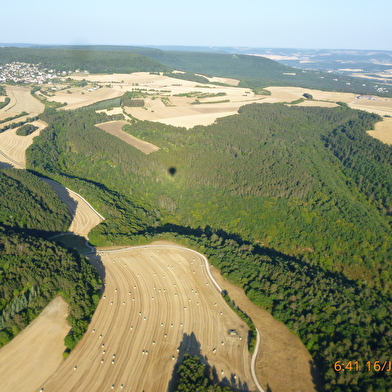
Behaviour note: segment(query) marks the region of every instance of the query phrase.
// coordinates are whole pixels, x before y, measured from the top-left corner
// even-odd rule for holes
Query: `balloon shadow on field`
[[[173,392],[177,390],[179,381],[179,369],[184,360],[185,357],[189,355],[190,357],[197,356],[201,363],[205,366],[204,373],[204,378],[209,379],[209,385],[224,387],[226,386],[230,387],[234,391],[241,391],[246,392],[250,390],[246,382],[243,382],[233,373],[222,378],[223,370],[218,372],[215,366],[211,366],[208,361],[208,357],[203,355],[201,352],[201,343],[196,338],[196,336],[193,331],[191,334],[184,333],[182,340],[177,349],[178,355],[172,372],[172,376],[169,382],[167,392]],[[176,359],[173,355],[172,360]]]

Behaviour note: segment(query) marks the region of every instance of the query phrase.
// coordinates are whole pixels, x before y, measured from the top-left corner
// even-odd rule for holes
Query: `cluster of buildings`
[[[62,71],[62,72],[51,69],[43,68],[40,67],[40,64],[33,64],[21,62],[12,62],[0,67],[0,83],[7,82],[23,83],[30,84],[28,83],[38,84],[51,83],[51,80],[55,78],[61,78],[73,73],[72,71]],[[81,70],[75,70],[75,73],[79,73]],[[83,71],[84,75],[89,73],[87,71]]]
[[[54,70],[50,69],[40,68],[39,64],[34,64],[19,62],[12,62],[0,67],[0,82],[7,82],[11,81],[17,83],[29,83],[40,84],[47,83],[52,79],[57,78],[62,75]]]

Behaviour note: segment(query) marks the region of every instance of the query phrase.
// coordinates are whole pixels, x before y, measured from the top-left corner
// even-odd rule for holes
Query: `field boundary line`
[[[15,165],[13,166],[16,166],[22,169],[25,169],[22,164],[16,161],[10,157],[1,150],[0,151],[0,155],[4,156],[7,159]]]
[[[73,194],[81,198],[93,212],[97,214],[102,220],[105,220],[105,217],[104,217],[83,197],[79,194],[66,187],[60,183],[54,180],[47,178],[39,177],[40,179],[44,181],[50,185],[50,181],[54,182],[62,186],[71,194]]]
[[[182,250],[186,250],[201,256],[205,263],[207,273],[214,284],[221,294],[223,290],[221,288],[212,275],[210,271],[210,264],[206,256],[192,249],[183,246],[169,245],[139,245],[135,246],[131,246],[119,249],[113,250],[96,250],[96,254],[112,253],[121,252],[129,250],[138,249],[157,248],[176,248]],[[261,386],[257,378],[255,370],[255,365],[257,356],[261,341],[260,334],[256,327],[256,344],[254,352],[251,359],[251,373],[253,380],[257,387],[260,392],[266,392]],[[95,253],[93,252],[89,252],[84,254],[85,256],[89,253]]]

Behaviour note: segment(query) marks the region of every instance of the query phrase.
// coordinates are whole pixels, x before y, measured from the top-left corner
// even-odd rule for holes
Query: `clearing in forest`
[[[158,150],[160,148],[150,143],[137,138],[133,136],[126,132],[122,131],[124,125],[129,124],[125,121],[113,121],[95,125],[99,128],[115,136],[136,148],[146,154],[149,154]]]
[[[186,353],[200,355],[204,362],[215,368],[217,379],[225,384],[234,386],[241,390],[255,390],[250,370],[250,355],[247,348],[248,329],[245,323],[229,308],[206,271],[206,259],[196,252],[177,246],[150,245],[130,248],[126,250],[105,252],[99,251],[91,260],[105,276],[105,290],[86,334],[59,369],[41,386],[46,391],[101,391],[122,388],[126,390],[160,392],[173,389],[171,383],[174,369]],[[235,336],[229,333],[230,328],[236,330]]]

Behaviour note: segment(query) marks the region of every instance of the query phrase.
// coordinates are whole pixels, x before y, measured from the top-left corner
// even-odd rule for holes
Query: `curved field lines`
[[[33,139],[38,136],[41,130],[45,128],[48,124],[41,120],[38,120],[31,123],[31,124],[39,128],[31,134],[26,136],[20,136],[16,134],[17,129],[10,129],[0,134],[0,163],[2,162],[13,166],[17,168],[26,168],[26,157],[25,153],[28,147],[33,143]]]
[[[125,250],[103,252],[91,258],[93,263],[103,263],[105,270],[105,290],[86,334],[69,356],[53,375],[41,386],[45,392],[58,391],[105,391],[114,390],[162,392],[172,388],[174,366],[181,361],[184,354],[197,354],[213,368],[216,380],[243,390],[255,390],[250,369],[250,355],[247,350],[248,329],[244,322],[230,309],[214,285],[206,270],[204,257],[196,252],[181,247],[153,245],[144,247],[136,247]]]
[[[68,304],[60,297],[56,297],[31,324],[9,343],[0,350],[0,377],[1,383],[0,390],[3,392],[23,391],[28,392],[38,391],[41,385],[59,366],[63,362],[62,353],[65,350],[64,339],[70,328],[66,320]]]
[[[30,92],[30,88],[26,87],[16,86],[6,86],[7,95],[10,99],[9,104],[0,110],[0,120],[26,111],[29,115],[31,117],[43,112],[45,107],[39,100],[32,96]]]
[[[87,238],[88,234],[92,228],[96,226],[105,219],[105,218],[96,211],[83,197],[60,184],[55,181],[48,179],[41,179],[49,184],[59,197],[66,205],[73,219],[70,227],[68,231],[74,234]]]

